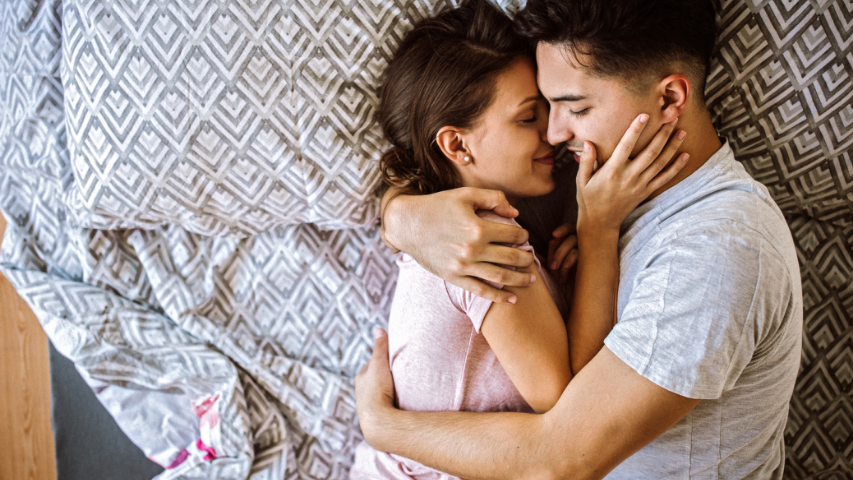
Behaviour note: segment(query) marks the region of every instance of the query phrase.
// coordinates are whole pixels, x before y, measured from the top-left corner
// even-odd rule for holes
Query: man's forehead
[[[541,92],[550,101],[569,101],[592,100],[600,102],[619,101],[627,93],[630,86],[624,79],[604,76],[594,73],[589,66],[590,59],[583,54],[574,55],[568,52],[566,48],[540,42],[536,49],[537,71],[537,82]]]
[[[570,61],[564,48],[540,42],[536,49],[537,69],[537,79],[541,92],[551,100],[558,97],[574,98],[589,97],[593,94],[595,90],[591,84],[594,79],[585,72],[583,68],[579,68]]]

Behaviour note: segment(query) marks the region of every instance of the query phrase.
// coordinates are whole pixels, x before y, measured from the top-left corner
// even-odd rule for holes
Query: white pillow
[[[205,235],[245,236],[272,229],[276,225],[309,222],[328,228],[358,227],[374,220],[378,210],[377,188],[382,181],[375,163],[386,144],[377,121],[377,86],[398,42],[416,21],[448,5],[439,0],[361,2],[308,0],[240,2],[69,0],[63,2],[63,78],[69,148],[77,187],[68,202],[79,225],[94,228],[152,227],[168,221]]]

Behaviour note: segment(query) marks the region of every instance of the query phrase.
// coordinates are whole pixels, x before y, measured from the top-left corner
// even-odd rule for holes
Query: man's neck
[[[716,131],[706,110],[688,109],[679,118],[677,128],[687,132],[687,136],[682,144],[678,155],[674,158],[680,158],[681,153],[687,153],[689,157],[688,163],[675,177],[662,187],[650,195],[645,201],[649,201],[688,177],[704,165],[722,146]]]

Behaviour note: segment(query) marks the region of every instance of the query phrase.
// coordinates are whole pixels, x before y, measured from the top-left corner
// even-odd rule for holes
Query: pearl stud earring
[[[467,163],[470,161],[470,157],[469,156],[465,156],[463,160],[466,164]]]

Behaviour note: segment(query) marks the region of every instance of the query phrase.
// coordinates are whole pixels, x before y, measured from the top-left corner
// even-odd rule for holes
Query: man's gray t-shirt
[[[677,394],[703,400],[670,430],[618,466],[607,479],[781,479],[784,462],[783,432],[800,359],[802,323],[802,294],[797,256],[787,224],[765,187],[751,178],[734,158],[727,143],[692,175],[639,208],[625,221],[619,247],[621,272],[618,299],[618,321],[604,344],[637,372],[658,385]]]

